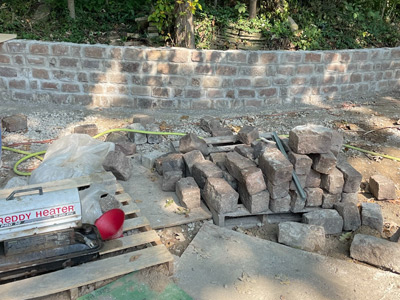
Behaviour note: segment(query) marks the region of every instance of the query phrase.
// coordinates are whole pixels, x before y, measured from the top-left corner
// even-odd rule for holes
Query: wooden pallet
[[[126,216],[123,228],[124,236],[114,240],[106,241],[100,252],[100,256],[97,260],[68,268],[0,285],[1,300],[28,299],[45,296],[65,291],[70,291],[71,298],[75,299],[78,294],[78,288],[87,285],[126,274],[149,267],[162,264],[166,264],[171,274],[173,271],[173,257],[167,249],[161,242],[159,237],[155,231],[151,228],[146,217],[141,215],[139,209],[119,183],[117,183],[117,189],[116,197],[121,203]],[[111,184],[117,182],[111,173],[103,173],[92,176],[83,177],[76,179],[67,179],[64,183],[68,182],[68,187],[75,186],[84,186],[94,182],[105,182],[105,184]],[[62,188],[61,182],[55,182],[50,185],[53,191],[55,187]]]

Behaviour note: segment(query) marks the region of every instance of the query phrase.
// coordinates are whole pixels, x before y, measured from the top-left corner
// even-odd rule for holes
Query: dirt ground
[[[388,238],[400,227],[400,91],[387,94],[366,96],[340,102],[330,102],[315,106],[271,107],[260,110],[251,109],[239,111],[142,111],[113,108],[115,109],[84,108],[76,106],[58,106],[50,104],[43,106],[20,102],[0,103],[0,118],[15,113],[23,113],[28,116],[29,131],[25,133],[11,133],[3,132],[3,146],[10,145],[19,149],[32,152],[47,148],[47,143],[34,143],[38,141],[57,138],[70,133],[76,125],[95,123],[101,132],[108,129],[124,127],[130,123],[132,113],[144,113],[154,115],[161,130],[184,132],[193,132],[204,136],[208,135],[199,128],[199,119],[207,115],[219,117],[225,126],[235,130],[244,125],[257,126],[261,131],[270,132],[275,131],[279,134],[287,134],[290,129],[298,125],[317,124],[336,129],[344,133],[344,143],[367,150],[396,157],[398,161],[357,151],[346,147],[342,149],[351,165],[359,171],[363,177],[358,202],[376,202],[368,190],[368,182],[371,175],[378,174],[384,175],[396,183],[397,199],[377,202],[382,208],[384,220],[384,231],[381,237]],[[173,227],[158,231],[162,241],[174,255],[180,256],[201,227],[202,221],[181,226]],[[326,248],[322,254],[342,259],[349,259],[349,248],[354,233],[335,236],[328,236]],[[236,227],[234,230],[250,235],[277,242],[277,224],[258,224],[258,226],[247,228]],[[15,175],[12,170],[13,165],[22,156],[13,152],[3,151],[2,159],[3,166],[0,170],[0,187],[4,186],[7,181]],[[177,139],[174,137],[167,138],[159,145],[147,145],[138,147],[139,153],[156,149],[161,150],[168,149],[170,140]],[[30,170],[36,167],[39,161],[31,161],[21,165],[21,169]],[[359,228],[360,232],[379,235],[375,232],[371,232],[366,228]]]

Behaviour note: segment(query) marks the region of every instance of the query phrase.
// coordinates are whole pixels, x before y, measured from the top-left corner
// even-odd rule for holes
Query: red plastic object
[[[111,209],[105,213],[95,221],[95,225],[98,229],[102,239],[105,240],[115,239],[121,237],[123,232],[123,225],[125,218],[125,214],[123,210],[119,209]]]

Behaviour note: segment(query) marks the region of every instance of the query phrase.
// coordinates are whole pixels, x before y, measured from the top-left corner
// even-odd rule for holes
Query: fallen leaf
[[[177,214],[181,215],[185,215],[187,218],[189,215],[190,211],[191,210],[183,207],[177,207],[175,211],[173,211]]]
[[[138,199],[133,201],[136,203],[142,203],[143,201]]]
[[[352,233],[353,232],[346,232],[348,233],[343,233],[339,238],[339,240],[342,242],[346,242],[344,241],[350,240]]]
[[[182,120],[188,120],[189,118],[189,116],[185,115],[184,115],[179,118]]]
[[[166,203],[164,207],[168,207],[172,205],[174,202],[175,201],[171,198],[169,199],[168,200],[167,198]]]
[[[138,254],[138,255],[131,256],[129,260],[131,262],[132,262],[138,259],[141,255],[142,254]]]

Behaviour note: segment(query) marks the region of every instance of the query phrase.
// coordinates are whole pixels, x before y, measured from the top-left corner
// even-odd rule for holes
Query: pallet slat
[[[123,194],[119,194],[115,195],[115,200],[116,198],[119,202],[123,203],[126,202],[130,203],[131,199],[132,199],[129,194],[125,193],[121,193]]]
[[[125,215],[127,215],[139,212],[140,210],[135,203],[130,202],[128,205],[124,205],[120,208],[125,212]]]
[[[142,216],[138,217],[136,217],[131,219],[127,219],[124,221],[123,228],[123,232],[124,232],[142,227],[149,226],[150,224],[146,217]]]
[[[0,285],[1,300],[30,299],[60,292],[114,277],[122,275],[145,268],[169,262],[174,259],[164,245],[160,245],[133,252],[128,253],[96,261],[34,277],[2,285]]]
[[[155,242],[159,237],[155,231],[146,231],[127,236],[105,242],[100,252],[98,252],[102,255],[133,247],[134,247],[148,243]]]

